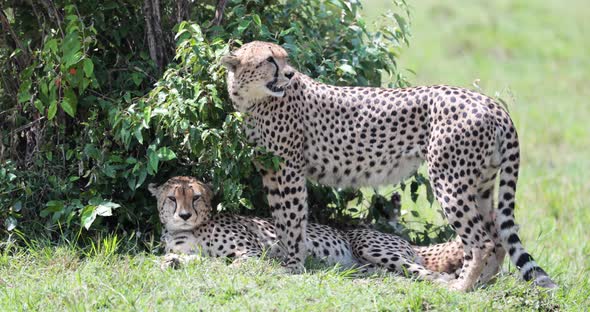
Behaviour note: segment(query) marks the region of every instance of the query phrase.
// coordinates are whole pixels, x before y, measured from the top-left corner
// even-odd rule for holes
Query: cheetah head
[[[196,179],[191,177],[178,176],[170,179],[160,186],[154,184],[150,184],[149,189],[153,196],[157,197],[157,204],[160,220],[167,230],[171,232],[185,231],[192,230],[209,221],[212,209],[211,204],[212,193],[209,187]]]
[[[228,88],[231,96],[235,103],[246,103],[263,99],[266,97],[283,97],[285,94],[285,90],[289,85],[296,72],[287,62],[288,58],[287,52],[281,46],[271,43],[256,41],[246,44],[222,58],[222,62],[228,71]]]

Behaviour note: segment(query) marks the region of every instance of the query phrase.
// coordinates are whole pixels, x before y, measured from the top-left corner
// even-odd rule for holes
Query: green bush
[[[7,231],[13,230],[18,220],[24,233],[36,224],[50,230],[60,227],[61,231],[77,231],[80,227],[100,231],[119,229],[146,232],[158,224],[153,201],[146,189],[148,182],[162,182],[173,175],[195,175],[213,184],[219,209],[245,213],[268,214],[259,176],[251,162],[256,153],[262,162],[272,166],[281,161],[270,155],[256,152],[245,142],[241,127],[242,116],[234,111],[226,92],[225,72],[219,61],[220,57],[244,42],[259,40],[276,42],[288,49],[293,65],[301,71],[324,82],[343,85],[381,85],[383,76],[395,82],[391,86],[407,85],[396,66],[396,57],[400,47],[408,42],[407,8],[404,2],[396,0],[400,13],[389,13],[387,25],[371,32],[360,15],[361,4],[357,1],[335,0],[326,1],[306,0],[283,1],[259,0],[235,0],[228,2],[222,25],[214,25],[209,21],[214,14],[215,2],[197,1],[185,12],[191,21],[174,22],[179,12],[171,9],[162,10],[161,21],[165,51],[175,51],[174,56],[162,72],[147,47],[145,17],[141,2],[55,1],[55,15],[24,4],[2,9],[13,31],[13,36],[7,38],[8,45],[0,47],[3,86],[0,90],[1,138],[0,157],[3,167],[0,171],[0,215],[5,221]],[[315,219],[350,220],[349,201],[361,202],[362,192],[350,190],[339,191],[310,184],[310,203]],[[365,215],[374,220],[379,217],[375,206],[388,200],[381,199],[373,201]],[[162,1],[162,8],[172,8],[183,1]]]

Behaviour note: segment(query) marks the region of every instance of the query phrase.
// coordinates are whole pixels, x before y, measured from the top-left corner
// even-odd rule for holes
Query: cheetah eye
[[[193,201],[196,201],[200,199],[201,197],[201,195],[194,195],[193,197]]]
[[[274,62],[274,58],[271,56],[270,56],[265,60],[269,62]]]
[[[173,196],[169,196],[168,199],[175,203],[176,202],[176,198]]]

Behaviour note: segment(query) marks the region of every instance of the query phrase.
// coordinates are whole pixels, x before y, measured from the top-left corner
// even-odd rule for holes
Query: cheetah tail
[[[504,249],[508,251],[511,261],[519,270],[523,279],[527,281],[533,280],[535,285],[547,288],[554,288],[558,286],[553,282],[545,271],[535,262],[533,258],[524,248],[518,234],[518,227],[515,223],[514,213],[516,185],[518,177],[519,163],[519,153],[517,144],[512,145],[508,144],[505,154],[506,155],[501,166],[498,205],[496,215],[496,226]]]

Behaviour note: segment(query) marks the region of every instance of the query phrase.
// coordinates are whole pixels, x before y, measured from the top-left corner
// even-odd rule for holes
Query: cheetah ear
[[[232,53],[231,53],[227,55],[226,55],[221,58],[221,63],[230,71],[235,71],[240,62],[239,58]]]
[[[202,182],[201,185],[205,188],[208,193],[210,197],[212,197],[214,196],[213,189],[213,184],[209,182],[208,183]]]
[[[151,183],[148,185],[148,189],[150,192],[154,197],[158,197],[160,195],[161,191],[160,187],[156,184],[155,183]]]

